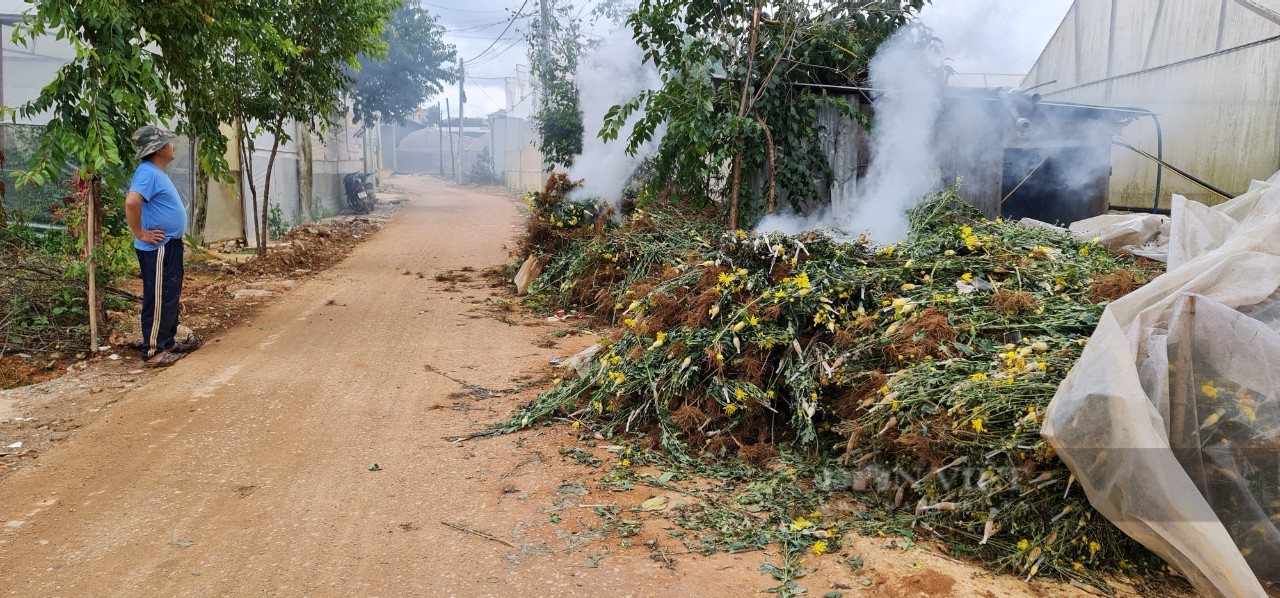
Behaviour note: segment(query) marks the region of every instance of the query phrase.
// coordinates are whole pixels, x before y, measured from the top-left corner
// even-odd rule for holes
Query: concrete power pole
[[[453,131],[451,127],[450,136],[450,152],[452,175],[453,173],[456,182],[457,179],[456,165],[457,161],[456,155]],[[450,100],[446,97],[446,112],[448,120],[452,120]]]
[[[443,129],[447,122],[444,119],[444,114],[439,103],[437,103],[437,118],[438,144],[437,153],[439,169],[439,176],[444,179],[445,173],[443,163]]]
[[[464,128],[465,124],[464,110],[466,98],[464,86],[465,86],[465,60],[460,60],[459,65],[459,141],[458,162],[455,168],[455,182],[461,185],[462,179],[461,169],[466,149]]]

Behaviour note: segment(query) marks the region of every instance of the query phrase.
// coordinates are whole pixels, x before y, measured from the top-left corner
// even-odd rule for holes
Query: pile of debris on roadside
[[[822,483],[824,490],[859,492],[875,509],[911,514],[915,526],[948,543],[953,551],[1029,577],[1047,573],[1104,587],[1109,574],[1134,582],[1167,575],[1162,561],[1094,512],[1079,484],[1040,434],[1040,424],[1060,382],[1079,357],[1107,303],[1161,275],[1160,263],[1113,254],[1098,244],[1052,230],[984,219],[948,190],[925,199],[912,211],[909,240],[882,247],[864,238],[845,243],[822,231],[790,236],[739,231],[722,233],[715,223],[684,210],[635,211],[617,225],[595,217],[598,207],[570,203],[560,180],[551,192],[531,195],[530,249],[548,248],[544,270],[529,289],[535,300],[583,309],[620,328],[588,362],[514,415],[503,431],[514,431],[554,417],[605,435],[630,433],[675,463],[697,463],[729,457],[762,468],[781,452],[823,461],[842,473],[839,483]],[[775,512],[766,520],[769,527],[794,527],[794,513]],[[807,543],[829,550],[839,539],[810,535]]]

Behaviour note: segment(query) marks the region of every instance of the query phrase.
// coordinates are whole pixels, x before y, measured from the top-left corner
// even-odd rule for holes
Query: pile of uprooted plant
[[[538,300],[580,308],[619,328],[580,369],[516,413],[504,432],[555,419],[610,436],[627,434],[667,462],[695,468],[729,459],[775,473],[780,462],[805,464],[786,471],[823,478],[795,481],[807,504],[781,506],[760,525],[779,533],[758,535],[761,542],[787,539],[817,553],[837,548],[841,524],[800,517],[840,492],[855,492],[870,511],[890,517],[962,554],[1025,576],[1050,575],[1105,586],[1108,575],[1136,581],[1162,574],[1164,563],[1094,512],[1073,476],[1038,432],[1047,405],[1089,338],[1106,304],[1160,274],[1159,264],[1120,256],[1057,231],[983,218],[950,190],[922,199],[910,214],[909,239],[886,247],[864,238],[846,243],[823,231],[791,236],[724,230],[687,209],[640,210],[614,221],[594,217],[599,207],[567,201],[569,182],[560,176],[531,198],[528,250],[546,249],[547,266],[530,291]]]

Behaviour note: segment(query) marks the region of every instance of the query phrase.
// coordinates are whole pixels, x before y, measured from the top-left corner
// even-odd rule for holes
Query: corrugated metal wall
[[[528,192],[538,190],[544,187],[547,178],[547,174],[543,167],[543,157],[535,146],[505,151],[505,170],[500,174],[503,178],[507,187],[519,191]]]
[[[1233,194],[1245,192],[1251,179],[1264,179],[1280,169],[1280,26],[1230,0],[1077,0],[1026,79],[1023,87],[1043,85],[1036,90],[1048,99],[1116,106],[1140,107],[1158,113],[1164,130],[1164,158],[1173,164]],[[1110,197],[1112,206],[1149,207],[1153,204],[1156,168],[1153,162],[1120,148],[1114,150]],[[1160,205],[1167,209],[1171,192],[1212,204],[1222,199],[1166,170],[1163,177]],[[1151,118],[1136,121],[1125,130],[1124,140],[1154,154],[1157,147],[1156,129]]]
[[[857,179],[865,170],[869,156],[865,148],[867,144],[865,130],[859,123],[844,115],[837,107],[824,105],[818,109],[817,135],[818,141],[827,157],[832,170],[832,180],[829,188],[820,187],[823,193],[822,203],[830,203],[838,209],[847,202],[833,200],[833,198],[853,198],[857,196]],[[858,102],[857,96],[849,96],[844,100],[862,109],[863,105]],[[760,173],[761,186],[768,181],[767,171]],[[779,198],[780,202],[786,198]]]

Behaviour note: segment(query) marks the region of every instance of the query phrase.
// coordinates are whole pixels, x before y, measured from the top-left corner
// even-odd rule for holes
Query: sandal
[[[202,346],[202,338],[198,334],[192,333],[186,341],[177,342],[167,350],[170,352],[180,354],[191,353],[198,349]]]
[[[144,366],[153,368],[160,367],[167,367],[172,365],[182,358],[183,354],[166,350],[161,352],[144,362]]]

